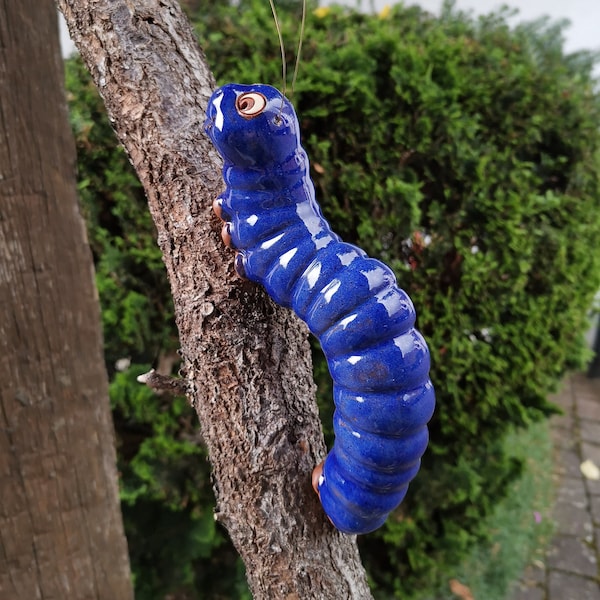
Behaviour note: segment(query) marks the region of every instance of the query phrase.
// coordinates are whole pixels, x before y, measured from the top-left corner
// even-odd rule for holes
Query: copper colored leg
[[[221,198],[217,198],[212,202],[212,207],[213,211],[219,219],[223,220],[222,217],[222,202]]]
[[[312,486],[315,492],[319,496],[319,491],[318,487],[319,481],[322,475],[324,461],[320,462],[314,469],[312,473]]]
[[[229,248],[233,247],[232,246],[231,233],[230,235],[229,223],[225,223],[222,228],[221,232],[221,236],[224,244]]]

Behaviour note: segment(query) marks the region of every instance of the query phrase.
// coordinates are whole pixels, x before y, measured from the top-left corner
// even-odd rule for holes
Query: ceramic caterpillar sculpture
[[[416,474],[428,442],[427,424],[433,413],[436,396],[429,375],[430,356],[425,341],[415,327],[415,312],[409,296],[398,287],[392,269],[339,238],[326,222],[315,199],[307,155],[300,144],[298,120],[291,104],[277,89],[261,84],[249,85],[228,84],[215,91],[209,102],[205,129],[223,159],[226,190],[213,206],[224,222],[223,239],[236,250],[236,271],[242,276],[262,285],[276,302],[295,311],[321,343],[334,384],[335,415],[334,420],[335,444],[323,463],[314,469],[313,485],[330,520],[340,531],[360,535],[377,529],[404,498],[409,482]]]

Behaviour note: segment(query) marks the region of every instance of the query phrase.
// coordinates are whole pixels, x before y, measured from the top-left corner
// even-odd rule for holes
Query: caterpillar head
[[[299,126],[295,112],[290,102],[276,89],[270,86],[261,84],[246,85],[238,84],[227,84],[214,92],[209,101],[207,109],[207,116],[204,126],[208,135],[218,151],[226,162],[238,167],[263,169],[284,162],[293,155],[299,143]]]

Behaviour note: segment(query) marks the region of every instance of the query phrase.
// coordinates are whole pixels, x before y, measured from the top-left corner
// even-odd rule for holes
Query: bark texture
[[[129,600],[133,598],[127,550],[119,505],[114,437],[103,356],[99,306],[95,290],[92,258],[78,206],[75,173],[75,148],[68,120],[63,87],[63,68],[60,54],[56,8],[52,0],[0,0],[0,302],[3,308],[0,323],[0,554],[0,600],[68,599]]]
[[[172,289],[186,377],[190,387],[190,399],[198,414],[213,468],[217,505],[215,515],[227,528],[246,565],[249,583],[255,599],[369,599],[370,595],[354,538],[339,533],[328,523],[310,486],[310,471],[326,454],[315,401],[307,331],[291,312],[275,306],[260,289],[233,276],[232,255],[222,247],[217,220],[209,206],[221,189],[220,161],[202,130],[206,103],[215,84],[188,23],[174,0],[58,0],[73,38],[99,88],[116,131],[145,188]]]

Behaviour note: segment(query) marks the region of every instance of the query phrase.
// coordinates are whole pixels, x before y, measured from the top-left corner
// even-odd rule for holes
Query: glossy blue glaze
[[[415,311],[409,296],[397,286],[392,269],[353,246],[342,241],[331,229],[316,202],[307,156],[300,143],[298,121],[291,103],[271,86],[229,84],[215,91],[208,104],[205,130],[224,160],[223,175],[227,188],[218,201],[232,246],[237,250],[236,268],[241,275],[264,286],[275,302],[293,309],[320,341],[333,379],[336,410],[334,417],[335,445],[325,460],[318,482],[318,492],[325,511],[337,529],[352,534],[367,533],[380,527],[406,494],[409,481],[416,475],[428,440],[427,424],[433,413],[436,397],[429,376],[429,354],[426,343],[415,327]]]

